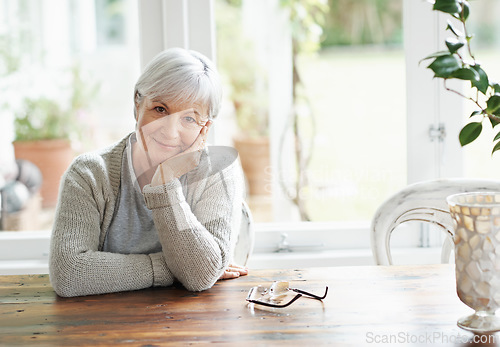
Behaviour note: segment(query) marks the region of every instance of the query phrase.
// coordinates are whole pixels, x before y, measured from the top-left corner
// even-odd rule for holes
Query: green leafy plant
[[[21,107],[15,112],[14,125],[16,141],[30,141],[54,139],[59,139],[78,140],[85,132],[86,123],[82,115],[98,91],[99,85],[85,80],[79,65],[75,65],[70,70],[71,76],[70,95],[66,103],[43,96],[37,97],[27,97],[22,100]],[[62,104],[68,104],[66,107]]]
[[[73,130],[74,123],[70,113],[63,110],[57,102],[45,97],[37,98],[24,98],[21,109],[16,114],[14,122],[15,130],[15,141],[30,141],[52,139],[69,139],[69,134]]]
[[[468,32],[466,22],[470,13],[470,6],[467,0],[435,0],[433,10],[442,12],[451,16],[455,21],[448,20],[447,29],[452,35],[444,41],[448,50],[437,52],[428,56],[422,60],[434,59],[427,67],[434,72],[434,77],[443,79],[445,89],[459,95],[475,104],[478,108],[470,116],[471,121],[462,128],[459,135],[460,144],[464,146],[476,140],[482,132],[484,120],[488,119],[494,129],[500,122],[500,85],[492,81],[476,59],[471,48],[471,42],[473,35]],[[471,90],[471,96],[467,95],[448,87],[446,83],[449,79],[456,79],[470,82]],[[500,149],[500,131],[493,139],[494,144],[492,154]]]

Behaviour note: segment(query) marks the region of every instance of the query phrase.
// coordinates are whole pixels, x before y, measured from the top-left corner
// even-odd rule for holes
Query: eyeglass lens
[[[251,288],[249,292],[246,300],[254,303],[272,307],[285,307],[291,304],[303,295],[314,299],[321,300],[325,298],[328,292],[328,287],[325,288],[325,292],[323,296],[319,296],[296,288],[290,288],[289,283],[285,281],[275,281],[268,289],[261,286]],[[299,293],[294,295],[293,297],[292,292]]]

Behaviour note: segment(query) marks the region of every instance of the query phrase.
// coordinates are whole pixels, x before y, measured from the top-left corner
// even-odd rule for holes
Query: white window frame
[[[408,183],[442,177],[458,177],[463,175],[463,154],[459,145],[458,136],[461,126],[456,120],[458,115],[463,115],[463,103],[459,96],[444,90],[441,80],[433,79],[432,71],[425,68],[431,61],[419,62],[425,57],[439,50],[445,50],[444,39],[450,34],[445,32],[446,24],[446,19],[443,14],[433,11],[430,3],[422,1],[404,0],[403,16],[406,68],[407,108],[407,131]],[[441,126],[445,130],[444,138],[432,140],[430,136],[431,127],[436,130]],[[460,89],[460,84],[454,89]]]

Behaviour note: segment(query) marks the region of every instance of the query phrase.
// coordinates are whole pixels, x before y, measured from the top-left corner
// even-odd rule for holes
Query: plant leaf
[[[470,67],[475,70],[479,76],[479,80],[477,81],[473,81],[471,80],[473,86],[477,88],[481,93],[486,94],[487,91],[489,86],[489,82],[488,77],[486,73],[480,66],[476,64]]]
[[[476,115],[483,113],[482,112],[478,110],[476,110],[472,112],[470,116],[471,117],[475,116]]]
[[[459,139],[461,146],[464,146],[474,141],[480,134],[482,130],[482,124],[479,122],[471,122],[462,128],[459,135]]]
[[[493,155],[494,153],[500,149],[500,142],[498,142],[498,144],[497,142],[495,146],[494,146],[491,154]]]
[[[456,53],[459,49],[465,45],[465,43],[455,38],[447,38],[445,41],[446,46],[447,46],[449,51],[451,54]]]
[[[465,22],[469,16],[470,12],[470,7],[468,2],[464,0],[463,2],[462,0],[463,12],[463,21]]]
[[[453,55],[449,54],[449,55],[440,56],[435,59],[428,67],[430,69],[435,73],[435,77],[444,78],[449,78],[453,72],[461,68],[459,60]]]
[[[493,115],[489,115],[488,118],[489,119],[491,124],[493,128],[496,127],[499,123],[500,125],[500,118]]]
[[[426,60],[439,57],[441,56],[445,56],[450,55],[450,52],[448,51],[438,51],[438,52],[431,54],[420,60],[419,63],[425,60]]]
[[[493,140],[494,141],[496,141],[500,139],[500,132],[498,133],[497,133]]]
[[[450,30],[455,36],[459,37],[463,37],[464,35],[464,33],[456,28],[450,20],[448,20],[447,23],[448,24],[446,30]]]
[[[473,85],[480,82],[480,77],[478,73],[473,69],[469,67],[465,67],[457,70],[452,73],[450,77],[453,78],[457,78],[463,80],[470,80]]]
[[[496,83],[492,83],[491,85],[494,90],[495,93],[500,93],[500,84]]]
[[[494,94],[487,100],[487,104],[486,113],[491,114],[496,114],[497,110],[498,112],[500,108],[500,94]]]
[[[462,8],[460,4],[461,0],[436,0],[433,7],[433,10],[435,10],[454,15],[458,15],[462,10]]]

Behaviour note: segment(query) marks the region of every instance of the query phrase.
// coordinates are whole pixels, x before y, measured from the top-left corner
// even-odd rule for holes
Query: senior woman
[[[232,278],[247,274],[246,268],[230,264],[235,231],[239,225],[244,188],[243,178],[235,150],[228,147],[205,146],[208,131],[219,109],[221,100],[221,85],[216,69],[206,57],[194,51],[177,48],[163,51],[148,64],[135,86],[134,101],[135,131],[117,143],[103,150],[81,155],[75,159],[63,177],[53,230],[49,265],[51,283],[59,296],[79,296],[140,289],[155,286],[169,286],[178,280],[187,290],[198,291],[208,289],[219,279]]]

